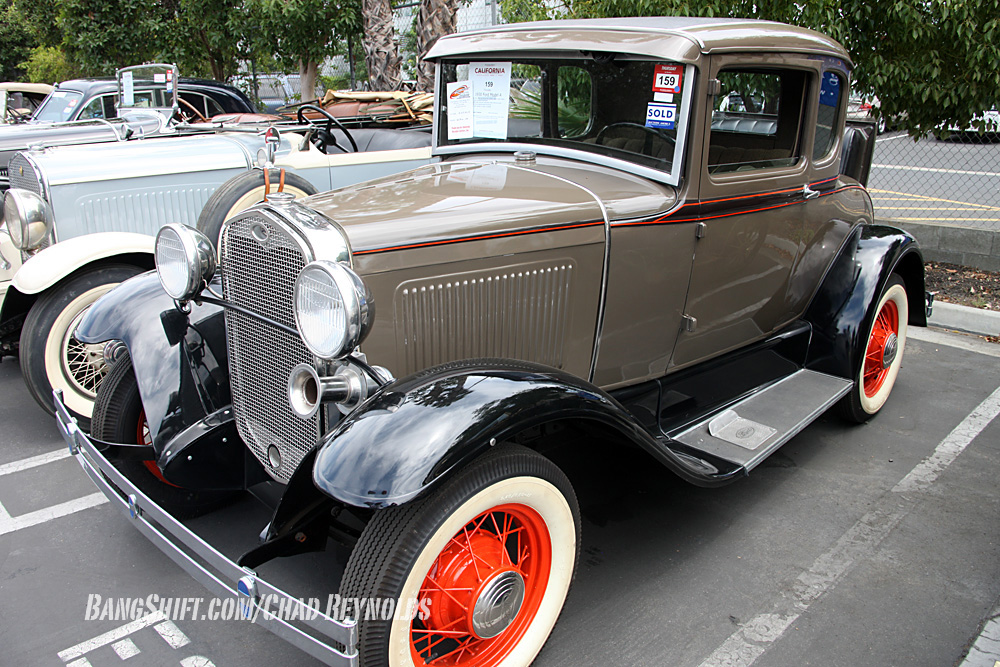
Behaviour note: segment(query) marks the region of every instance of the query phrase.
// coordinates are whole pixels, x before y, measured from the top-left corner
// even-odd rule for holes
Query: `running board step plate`
[[[845,379],[805,369],[798,371],[676,435],[673,439],[695,449],[729,461],[749,471],[807,426],[852,389],[853,383]]]

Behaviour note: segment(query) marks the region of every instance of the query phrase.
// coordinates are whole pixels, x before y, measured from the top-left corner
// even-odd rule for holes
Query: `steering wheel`
[[[317,105],[309,103],[303,105],[298,108],[296,115],[298,122],[313,125],[317,124],[312,119],[305,118],[304,111],[307,109],[313,110],[319,113],[327,119],[325,127],[317,133],[317,147],[321,150],[325,150],[325,145],[331,143],[343,152],[349,152],[338,143],[336,138],[331,131],[334,124],[338,129],[342,131],[350,143],[354,152],[359,152],[358,146],[355,140],[351,134],[341,121],[324,109]]]
[[[196,116],[203,122],[208,122],[208,119],[194,106],[189,102],[183,98],[178,96],[177,100],[180,104],[185,106]]]
[[[671,136],[662,134],[659,130],[632,122],[617,122],[604,127],[598,134],[595,139],[595,143],[601,144],[601,140],[605,133],[613,128],[620,127],[628,127],[635,128],[656,139],[665,142],[671,147],[675,145],[675,138]],[[643,147],[647,147],[651,148],[651,144]],[[651,151],[645,154],[652,155]]]

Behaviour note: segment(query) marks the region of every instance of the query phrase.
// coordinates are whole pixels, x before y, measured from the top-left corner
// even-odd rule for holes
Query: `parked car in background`
[[[265,189],[302,195],[383,176],[431,162],[430,132],[346,127],[316,106],[318,120],[284,121],[250,116],[252,122],[204,124],[171,127],[171,135],[142,140],[135,137],[114,142],[45,148],[16,153],[10,162],[11,186],[4,198],[4,220],[7,232],[3,250],[5,271],[0,272],[0,356],[17,354],[28,389],[43,407],[52,411],[52,388],[62,388],[68,408],[84,423],[90,418],[94,397],[106,369],[99,346],[82,345],[72,337],[77,322],[92,302],[120,281],[153,267],[153,238],[164,223],[197,224],[215,239],[225,218],[263,199]]]
[[[994,107],[974,117],[967,126],[952,125],[948,127],[949,131],[960,136],[975,138],[981,138],[988,141],[1000,141],[1000,108]]]
[[[68,80],[58,84],[33,115],[32,120],[39,122],[63,122],[81,120],[118,118],[118,85],[116,77]],[[225,113],[251,112],[255,111],[250,101],[244,93],[235,87],[211,80],[181,77],[178,89],[181,107],[178,111],[187,116],[202,119]],[[126,107],[168,107],[172,104],[162,96],[170,93],[151,81],[145,85],[137,85],[135,89],[135,102]]]
[[[97,301],[79,323],[78,340],[107,347],[114,363],[98,392],[90,439],[56,398],[58,426],[88,475],[146,536],[219,595],[238,594],[246,615],[331,665],[529,665],[545,642],[563,607],[579,560],[582,524],[572,482],[559,463],[579,456],[578,442],[591,439],[613,458],[621,447],[639,447],[684,480],[712,488],[740,479],[831,406],[856,423],[873,418],[887,401],[899,371],[908,327],[925,325],[923,261],[913,237],[875,223],[871,199],[858,178],[875,135],[845,126],[851,60],[841,45],[816,32],[771,22],[693,18],[616,19],[513,24],[441,37],[425,56],[437,65],[434,152],[440,163],[298,200],[277,195],[226,220],[217,239],[181,224],[162,227],[156,241],[157,272],[131,279]],[[339,595],[378,607],[325,613],[274,587],[256,570],[271,559],[325,549],[331,537],[346,548]],[[255,548],[232,561],[175,518],[206,511],[246,489],[279,500]],[[756,113],[718,102],[722,94],[764,98]],[[511,95],[512,82],[539,95]]]
[[[120,69],[113,80],[91,79],[70,81],[59,84],[36,111],[30,122],[0,127],[0,192],[9,187],[8,162],[14,153],[35,145],[50,146],[118,141],[171,133],[176,124],[189,121],[202,122],[220,114],[254,112],[253,106],[243,93],[230,86],[212,81],[182,78],[179,89],[173,85],[179,75],[176,66],[167,64],[150,64]],[[131,93],[127,100],[120,99],[118,90],[124,77],[129,77]]]
[[[883,134],[887,129],[887,122],[885,116],[879,113],[878,110],[880,105],[878,97],[872,97],[870,98],[852,95],[848,102],[848,119],[862,121],[871,121],[875,123],[878,134]]]
[[[0,124],[18,123],[27,121],[45,98],[53,89],[52,85],[34,83],[0,82]]]

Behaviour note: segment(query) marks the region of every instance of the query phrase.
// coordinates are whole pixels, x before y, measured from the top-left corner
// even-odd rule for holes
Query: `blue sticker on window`
[[[840,98],[840,77],[836,74],[832,72],[827,72],[823,75],[820,98],[820,104],[836,108]]]
[[[647,108],[645,127],[649,127],[672,130],[675,129],[677,106],[673,104],[648,103]]]

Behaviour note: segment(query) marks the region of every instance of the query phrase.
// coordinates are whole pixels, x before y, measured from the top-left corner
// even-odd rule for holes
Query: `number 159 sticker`
[[[647,108],[645,127],[667,129],[671,130],[675,128],[677,105],[670,104],[648,103]]]
[[[673,93],[680,93],[682,80],[683,66],[679,65],[656,65],[654,75],[654,81],[652,89],[654,92]]]

